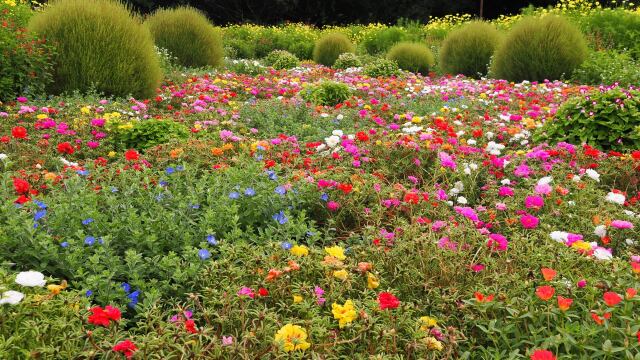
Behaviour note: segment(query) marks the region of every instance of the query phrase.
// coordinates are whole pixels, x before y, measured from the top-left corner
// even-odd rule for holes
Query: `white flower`
[[[3,153],[0,153],[0,160],[4,161],[4,159],[5,161],[8,157],[9,156]]]
[[[601,238],[605,237],[607,232],[606,227],[605,225],[598,225],[594,230],[594,234],[599,237]]]
[[[554,240],[561,243],[566,243],[568,240],[568,233],[566,232],[558,231],[554,231],[550,233],[550,237]]]
[[[611,251],[601,247],[599,247],[594,250],[593,255],[596,258],[600,260],[611,260],[613,257]]]
[[[553,178],[550,176],[546,176],[548,177],[544,177],[538,180],[537,185],[546,185],[552,182]]]
[[[43,274],[39,272],[35,271],[28,271],[24,272],[20,272],[16,277],[15,282],[20,285],[28,287],[41,287],[45,285],[46,281]]]
[[[457,202],[460,204],[467,204],[468,202],[466,198],[462,196],[461,196],[457,198]]]
[[[605,200],[608,202],[615,203],[623,206],[626,199],[624,195],[622,194],[618,194],[611,192],[609,192],[606,197]]]
[[[468,166],[473,170],[477,170],[478,169],[478,165],[474,163],[472,163]]]
[[[632,246],[636,244],[636,243],[637,242],[632,239],[626,239],[625,241],[627,245]]]
[[[477,141],[474,139],[469,139],[467,142],[467,144],[472,146],[477,144]]]
[[[61,157],[60,159],[63,164],[67,166],[73,167],[78,166],[78,163],[74,162],[71,162]]]
[[[502,181],[501,179],[501,184],[507,186],[505,185],[510,185],[511,183],[510,179],[503,179]]]
[[[23,293],[16,291],[11,290],[4,292],[0,298],[0,305],[5,304],[15,305],[19,303],[24,297]]]
[[[591,169],[587,169],[585,173],[588,177],[598,182],[600,182],[600,174],[595,171],[596,170]]]
[[[344,134],[342,130],[333,130],[332,133],[332,135],[340,137],[342,137]]]
[[[325,137],[325,141],[328,146],[332,148],[338,145],[340,141],[340,136],[334,135],[331,136],[326,138]]]
[[[572,177],[572,181],[575,182],[579,182],[581,181],[581,177],[577,175],[575,175]]]
[[[325,148],[326,150],[327,145],[325,144],[320,144],[316,149],[317,152],[320,152],[324,150]]]
[[[342,120],[344,117],[344,115],[340,114],[339,113],[336,117],[337,120]]]
[[[492,155],[496,155],[496,156],[500,155],[502,150],[506,147],[502,144],[495,143],[494,141],[490,141],[487,145],[485,149],[485,151]]]
[[[330,115],[326,113],[322,113],[319,115],[323,118],[326,118]]]

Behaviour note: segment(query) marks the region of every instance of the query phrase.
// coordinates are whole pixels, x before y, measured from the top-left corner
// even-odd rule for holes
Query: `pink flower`
[[[486,265],[480,264],[475,264],[470,267],[473,272],[477,272],[476,273],[481,271],[484,270],[485,266]]]
[[[456,169],[457,165],[453,159],[452,156],[444,152],[440,152],[439,154],[439,158],[441,162],[441,165],[446,168],[450,168],[454,170]]]
[[[531,172],[530,168],[525,164],[523,163],[515,168],[514,173],[517,177],[524,177],[526,178],[530,176]]]
[[[536,185],[534,189],[535,193],[543,195],[547,195],[551,193],[552,191],[552,186],[547,183],[544,183]]]
[[[507,209],[507,205],[503,203],[497,203],[495,207],[497,210],[502,211],[506,210]]]
[[[242,287],[237,293],[238,296],[245,296],[249,297],[253,299],[255,295],[252,289],[247,287]]]
[[[503,186],[499,188],[498,195],[502,197],[509,197],[514,196],[514,191],[512,188],[505,186]]]
[[[474,222],[480,221],[476,211],[469,207],[457,207],[459,206],[453,208],[459,214],[465,217]]]
[[[329,201],[327,204],[327,208],[331,211],[336,211],[340,208],[340,204],[334,201]]]
[[[233,344],[233,337],[231,336],[222,336],[222,346],[229,346]]]
[[[520,221],[524,229],[534,229],[538,226],[539,222],[538,218],[534,216],[529,214],[526,214],[521,216]]]
[[[631,229],[635,226],[630,222],[622,220],[613,220],[610,225],[612,227],[620,229]]]
[[[579,288],[583,288],[587,285],[587,281],[584,279],[577,281],[577,287]]]
[[[542,197],[538,196],[527,196],[525,200],[525,207],[528,208],[541,209],[544,205],[544,201]]]
[[[488,235],[489,239],[487,242],[487,245],[490,249],[498,251],[503,251],[507,250],[508,246],[508,242],[507,238],[500,234],[492,234]]]

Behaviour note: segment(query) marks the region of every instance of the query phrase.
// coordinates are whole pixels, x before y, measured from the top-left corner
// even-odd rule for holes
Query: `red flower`
[[[639,345],[640,343],[640,330],[638,330],[637,335],[636,333],[638,340]]]
[[[606,304],[610,307],[612,307],[616,305],[622,301],[622,297],[616,293],[614,292],[606,292],[603,296],[603,298]]]
[[[269,293],[267,289],[262,287],[260,289],[259,287],[258,293],[261,297],[265,297],[269,295]]]
[[[494,297],[493,293],[487,296],[486,296],[481,293],[476,291],[475,293],[474,291],[474,296],[477,301],[481,303],[487,303],[493,301]]]
[[[562,311],[565,311],[569,309],[572,304],[573,300],[574,299],[567,298],[561,297],[563,296],[558,296],[557,299],[558,304],[558,308]]]
[[[108,305],[103,309],[98,306],[91,308],[90,310],[92,314],[88,318],[88,322],[94,325],[108,327],[111,321],[119,321],[121,318],[121,314],[120,310],[114,307]]]
[[[119,352],[123,353],[126,358],[129,359],[133,356],[133,353],[138,350],[137,349],[136,345],[128,339],[127,339],[116,344],[112,349],[115,352]]]
[[[11,133],[14,138],[19,139],[23,139],[27,137],[27,129],[21,126],[16,126],[12,128]]]
[[[397,308],[400,304],[400,301],[392,294],[388,292],[381,292],[378,296],[378,298],[379,306],[381,310],[389,309],[393,309]]]
[[[119,309],[108,305],[105,308],[105,313],[107,317],[111,320],[115,321],[119,321],[121,318],[121,313]]]
[[[625,298],[629,300],[630,299],[634,298],[637,294],[637,290],[633,288],[629,288],[626,290],[625,297]]]
[[[546,350],[536,350],[530,357],[531,360],[556,360],[556,358],[554,354],[550,351]]]
[[[21,204],[23,204],[29,201],[29,198],[24,195],[20,195],[15,201],[15,203],[23,205]]]
[[[547,301],[552,298],[555,292],[555,289],[551,286],[545,285],[547,286],[541,286],[536,289],[536,294],[541,300],[546,301]]]
[[[75,150],[72,145],[68,142],[64,142],[57,145],[57,151],[62,154],[72,154],[76,151]]]
[[[545,280],[548,281],[552,281],[555,277],[557,274],[558,273],[554,270],[549,268],[542,268],[541,271]]]
[[[185,321],[185,328],[188,332],[193,334],[197,333],[197,331],[195,327],[195,321],[191,319],[189,319]]]
[[[19,178],[14,178],[13,181],[14,190],[19,194],[26,194],[29,192],[30,188],[30,184],[26,180]]]
[[[134,161],[139,160],[139,154],[136,150],[130,149],[125,152],[125,159],[128,161]]]

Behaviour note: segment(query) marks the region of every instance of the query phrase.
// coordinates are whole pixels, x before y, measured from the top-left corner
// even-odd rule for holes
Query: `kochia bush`
[[[455,75],[460,74],[471,77],[476,77],[479,75],[486,75],[491,58],[501,39],[501,35],[495,27],[487,22],[477,21],[468,24],[450,33],[444,41],[440,50],[439,55],[440,67],[446,73]]]
[[[400,43],[392,47],[387,55],[388,59],[396,61],[399,65],[400,69],[426,75],[435,62],[434,57],[430,49],[424,45],[419,43],[415,43],[403,42],[405,43]]]
[[[318,63],[327,66],[332,66],[341,54],[355,51],[354,50],[354,46],[346,35],[338,33],[332,33],[324,36],[316,42],[313,53],[313,60]]]

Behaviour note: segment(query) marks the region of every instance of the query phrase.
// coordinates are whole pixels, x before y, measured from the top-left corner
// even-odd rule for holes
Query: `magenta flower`
[[[327,208],[331,211],[336,211],[340,208],[340,204],[334,201],[329,201],[327,204]]]
[[[454,170],[456,169],[457,165],[453,159],[452,156],[444,152],[440,152],[439,154],[439,158],[441,162],[441,165],[446,168],[450,168]]]
[[[255,295],[252,289],[247,287],[242,287],[237,293],[238,296],[246,296],[253,299]]]
[[[512,188],[505,186],[503,186],[499,188],[498,195],[502,197],[509,197],[514,196],[514,191]]]
[[[529,214],[525,214],[520,217],[520,221],[524,229],[534,229],[538,226],[539,222],[538,218],[534,216]]]
[[[610,225],[612,227],[619,229],[631,229],[635,226],[630,222],[622,220],[613,220]]]
[[[538,196],[527,196],[525,200],[525,207],[528,208],[541,209],[544,205],[544,200],[542,197]]]

